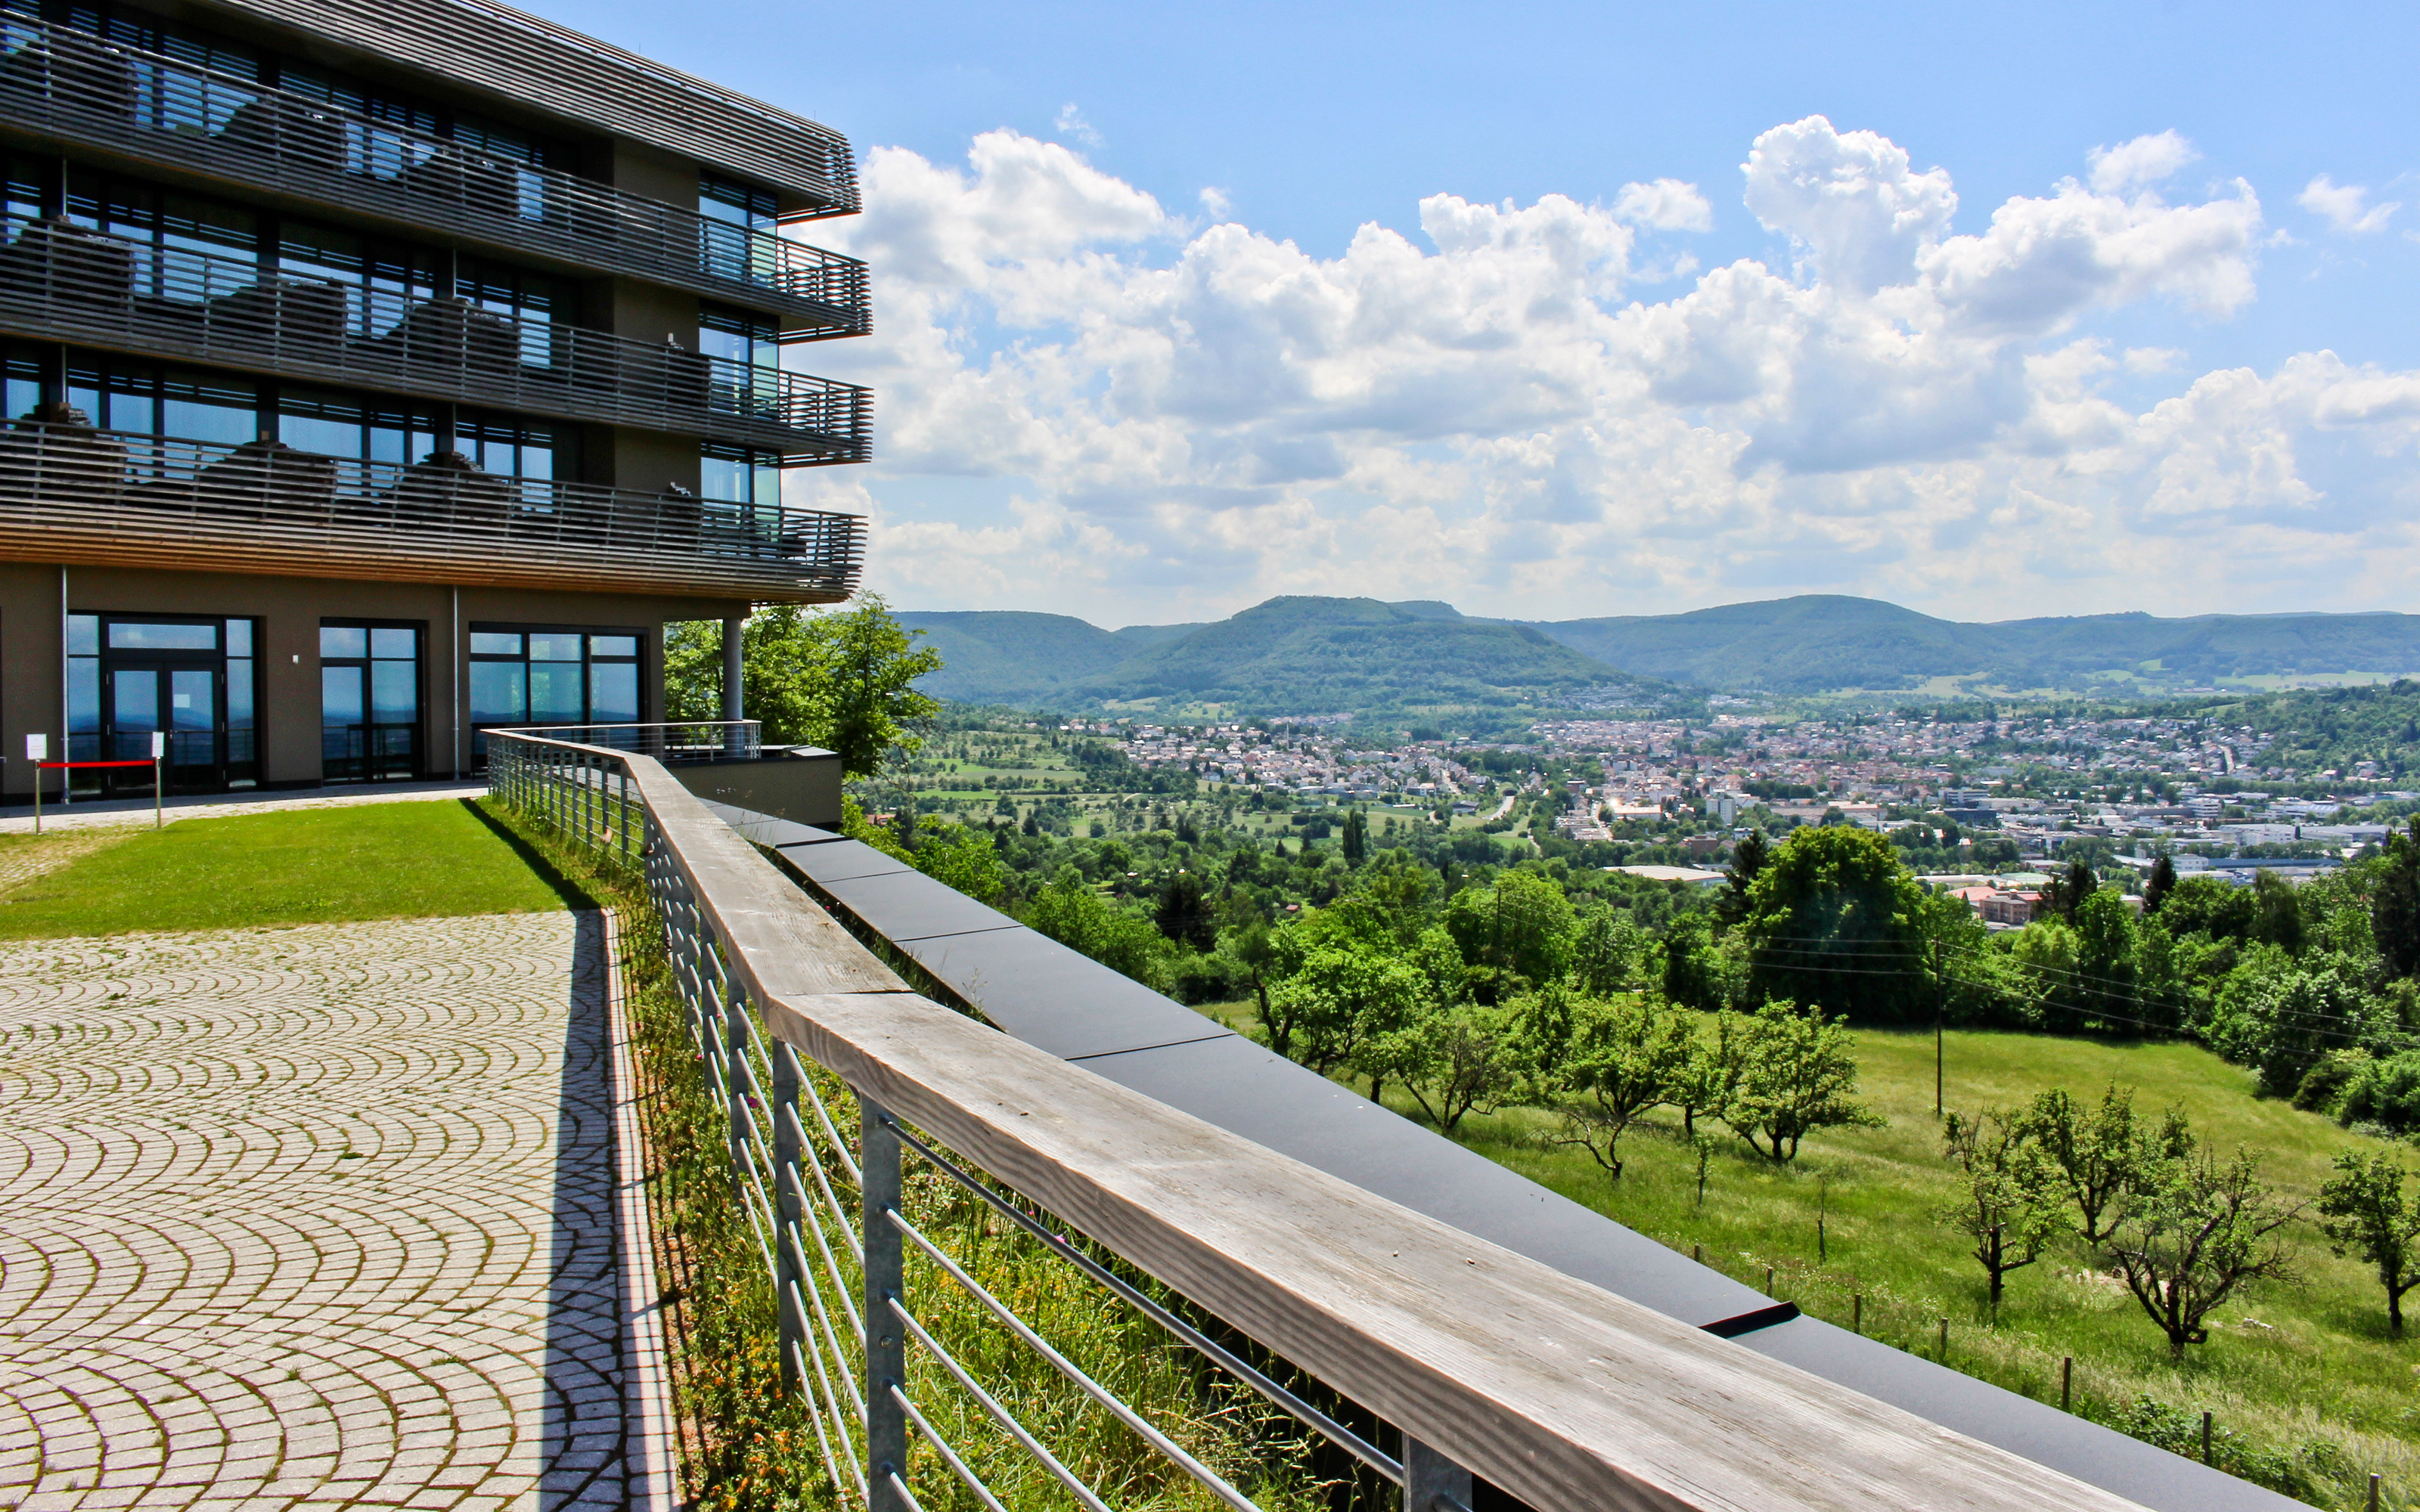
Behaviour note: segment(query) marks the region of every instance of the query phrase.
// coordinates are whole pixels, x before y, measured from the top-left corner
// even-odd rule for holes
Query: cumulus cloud
[[[1694,184],[1663,177],[1650,183],[1631,182],[1622,186],[1613,209],[1617,220],[1663,231],[1705,231],[1712,228],[1712,207]]]
[[[2307,184],[2297,199],[2303,208],[2327,221],[2334,230],[2347,234],[2369,234],[2383,230],[2390,217],[2401,207],[2393,201],[2371,207],[2365,204],[2370,192],[2366,186],[2335,184],[2328,174],[2319,174]]]
[[[2087,154],[2088,180],[2095,193],[2119,196],[2131,191],[2149,188],[2162,182],[2200,156],[2188,141],[2173,130],[2136,138],[2114,147],[2097,147]]]
[[[1063,147],[1001,131],[977,137],[960,165],[885,148],[865,164],[866,215],[827,226],[875,269],[877,336],[809,349],[817,367],[878,387],[877,464],[795,476],[795,497],[875,517],[874,580],[904,603],[1055,609],[1114,623],[1202,618],[1285,592],[1445,597],[1474,610],[1540,617],[1661,609],[1804,590],[1871,593],[1970,617],[2066,608],[2317,607],[2386,599],[2420,563],[2420,377],[2308,352],[2275,370],[2188,374],[2180,349],[2109,344],[2091,331],[2100,315],[2166,307],[2189,321],[2223,319],[2254,298],[2265,224],[2257,196],[2240,181],[2171,202],[2160,193],[2193,149],[2172,132],[2091,152],[2079,176],[2008,200],[1962,235],[1953,180],[1882,135],[1811,116],[1758,136],[1744,165],[1745,206],[1793,249],[1791,269],[1745,258],[1706,270],[1668,299],[1638,300],[1638,230],[1684,229],[1708,211],[1677,179],[1632,185],[1607,208],[1551,193],[1526,205],[1430,195],[1405,230],[1370,223],[1329,256],[1239,224],[1207,193],[1213,224],[1185,218]],[[2169,397],[2140,412],[2112,396],[2165,372]]]

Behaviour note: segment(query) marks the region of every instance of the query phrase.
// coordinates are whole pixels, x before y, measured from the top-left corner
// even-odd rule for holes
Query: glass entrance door
[[[224,698],[220,668],[210,665],[147,665],[116,663],[106,669],[106,696],[111,716],[104,760],[147,762],[151,758],[153,734],[165,733],[165,767],[160,778],[170,790],[225,786],[226,775],[220,749]],[[153,786],[153,773],[142,767],[102,768],[102,788],[112,792],[147,791]]]
[[[323,624],[321,630],[322,732],[323,780],[407,779],[420,775],[420,725],[421,629],[414,625]]]
[[[256,622],[252,618],[196,619],[72,611],[67,621],[68,759],[148,761],[153,733],[166,735],[164,783],[185,791],[254,787],[259,779],[254,645]],[[73,773],[75,792],[148,792],[153,779],[147,769],[83,769]]]

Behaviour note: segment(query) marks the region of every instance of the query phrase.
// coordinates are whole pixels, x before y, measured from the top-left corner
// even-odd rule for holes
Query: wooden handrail
[[[1396,1204],[1087,1072],[919,996],[654,761],[599,748],[550,743],[622,764],[767,1027],[858,1089],[1283,1358],[1533,1507],[1741,1512],[1916,1507],[1978,1512],[2117,1512],[2138,1504],[1702,1332]]]

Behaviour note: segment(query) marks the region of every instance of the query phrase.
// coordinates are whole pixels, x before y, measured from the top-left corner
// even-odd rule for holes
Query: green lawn
[[[1776,1168],[1729,1138],[1710,1165],[1703,1207],[1697,1206],[1695,1159],[1672,1115],[1624,1141],[1625,1173],[1617,1185],[1581,1150],[1553,1145],[1554,1120],[1528,1109],[1470,1118],[1460,1134],[1473,1149],[1632,1227],[1760,1288],[1772,1266],[1775,1295],[1843,1327],[1862,1294],[1866,1333],[1932,1357],[1940,1319],[1950,1319],[1948,1364],[2014,1390],[2056,1402],[2061,1356],[2074,1356],[2078,1409],[2108,1421],[2142,1392],[2188,1412],[2195,1442],[2203,1409],[2250,1447],[2309,1459],[2310,1444],[2339,1470],[2335,1504],[2360,1507],[2370,1470],[2386,1475],[2385,1507],[2420,1506],[2420,1326],[2397,1341],[2387,1333],[2382,1292],[2368,1267],[2332,1255],[2314,1223],[2293,1226],[2305,1283],[2264,1288],[2224,1305],[2211,1339],[2172,1366],[2164,1340],[2120,1285],[2074,1242],[2013,1273],[1996,1325],[1989,1318],[1983,1273],[1965,1243],[1935,1214],[1952,1190],[1937,1145],[1931,1034],[1865,1031],[1857,1036],[1864,1096],[1889,1120],[1886,1128],[1810,1138],[1795,1165]],[[2060,1085],[2093,1102],[2111,1080],[2136,1088],[2139,1111],[2181,1104],[2206,1141],[2228,1154],[2240,1144],[2262,1156],[2264,1175],[2290,1196],[2313,1197],[2337,1149],[2380,1148],[2322,1117],[2253,1096],[2251,1073],[2194,1046],[2121,1044],[2008,1033],[1953,1032],[1947,1037],[1947,1105],[1971,1114]],[[1237,1003],[1206,1011],[1246,1029],[1250,1006]],[[1417,1109],[1389,1092],[1388,1104],[1416,1119]],[[1824,1211],[1824,1254],[1818,1257],[1818,1210]]]
[[[0,894],[0,939],[107,935],[137,931],[174,932],[383,918],[542,911],[590,904],[584,893],[469,802],[419,800],[221,818],[181,820],[157,831],[147,829]]]

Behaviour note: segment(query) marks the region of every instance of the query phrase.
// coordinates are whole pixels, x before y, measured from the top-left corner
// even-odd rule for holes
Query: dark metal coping
[[[831,833],[712,803],[708,805],[825,903],[852,915],[1004,1031],[1164,1103],[1429,1216],[1838,1384],[2163,1512],[2287,1512],[2302,1504],[2017,1394],[1806,1316],[1376,1104],[971,900],[879,851]]]
[[[452,84],[482,89],[512,103],[628,137],[785,189],[813,201],[819,214],[854,213],[861,202],[847,139],[827,127],[492,0],[214,0],[228,8],[427,71]]]

